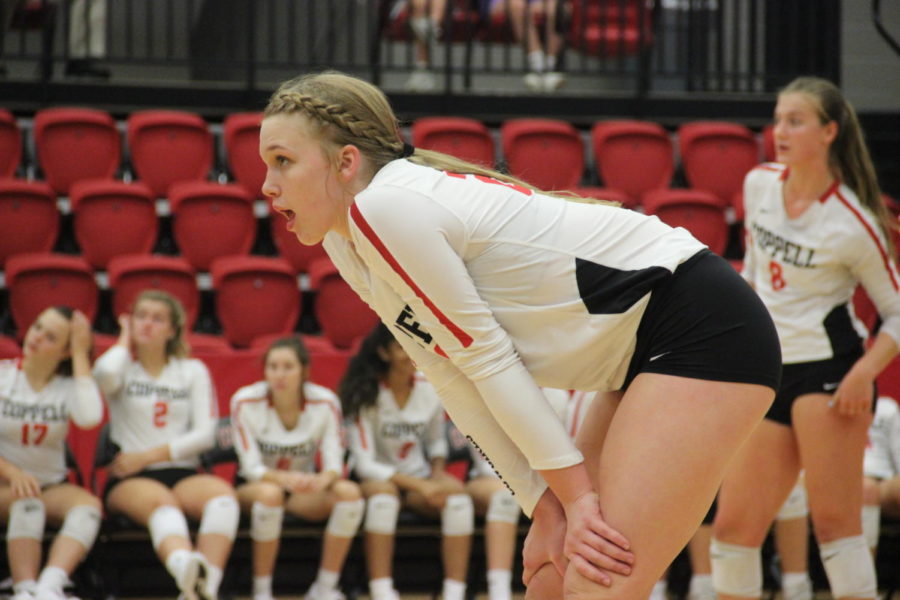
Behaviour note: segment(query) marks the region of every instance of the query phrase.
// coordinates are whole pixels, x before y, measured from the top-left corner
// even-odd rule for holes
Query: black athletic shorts
[[[639,373],[656,373],[704,380],[758,384],[778,390],[781,376],[781,361],[780,344],[774,324],[767,310],[755,292],[724,259],[704,249],[677,267],[673,274],[655,287],[638,329],[636,347],[622,389],[626,389]]]
[[[139,477],[153,479],[163,484],[170,489],[182,480],[193,475],[197,475],[198,471],[194,469],[178,467],[172,468],[148,469],[121,479],[111,477],[106,484],[104,492],[104,501],[108,496],[112,489],[118,484],[126,480]]]
[[[833,394],[844,377],[863,353],[862,349],[857,352],[825,360],[783,365],[783,373],[782,384],[776,395],[774,402],[764,418],[789,426],[792,426],[792,405],[798,397],[808,394]],[[877,397],[877,388],[873,386],[872,409],[874,413]]]

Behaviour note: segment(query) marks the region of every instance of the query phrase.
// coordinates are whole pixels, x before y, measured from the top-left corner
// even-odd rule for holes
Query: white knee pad
[[[189,540],[189,532],[187,523],[184,514],[177,507],[170,505],[163,505],[153,511],[148,520],[148,528],[154,550],[158,550],[162,542],[169,536],[179,536]]]
[[[99,530],[101,521],[101,515],[100,511],[97,507],[89,505],[79,505],[72,508],[67,512],[61,529],[58,535],[63,535],[76,540],[86,549],[90,549],[93,545]]]
[[[517,524],[520,517],[520,509],[509,490],[503,489],[492,494],[489,503],[488,509],[485,517],[487,522],[503,522],[513,524]]]
[[[780,509],[776,517],[777,520],[788,520],[808,516],[809,512],[806,489],[802,480],[799,480]]]
[[[710,554],[712,569],[713,584],[717,593],[746,597],[757,598],[761,596],[763,583],[760,548],[736,545],[721,542],[713,538],[710,545]]]
[[[10,505],[6,540],[25,538],[41,540],[45,529],[45,508],[43,503],[40,499],[30,497],[17,500]]]
[[[880,505],[864,505],[862,508],[862,525],[863,535],[869,548],[876,548],[878,544],[880,529]]]
[[[256,500],[252,505],[251,512],[251,516],[250,535],[252,540],[262,542],[271,541],[279,538],[281,532],[283,519],[284,510],[283,506],[270,506]]]
[[[820,544],[820,553],[832,593],[834,598],[852,597],[857,598],[875,598],[877,590],[876,577],[873,558],[862,535],[858,535]]]
[[[474,530],[474,506],[471,497],[467,494],[455,494],[447,497],[444,507],[441,513],[442,534],[446,536],[458,536],[471,535]]]
[[[400,505],[398,498],[391,494],[373,494],[366,502],[367,506],[365,518],[364,529],[366,532],[382,534],[395,534]]]
[[[326,527],[326,532],[335,536],[344,537],[353,537],[357,532],[363,517],[365,503],[362,499],[351,501],[341,501],[336,503],[333,508]]]
[[[236,499],[228,494],[212,498],[205,504],[198,532],[200,534],[215,534],[222,535],[231,540],[235,539],[240,516],[240,509]]]

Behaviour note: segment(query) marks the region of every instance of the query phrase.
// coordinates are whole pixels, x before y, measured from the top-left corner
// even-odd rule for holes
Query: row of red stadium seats
[[[249,347],[255,339],[265,336],[289,334],[295,330],[302,311],[301,294],[296,273],[283,258],[238,255],[218,258],[211,265],[212,284],[215,295],[215,314],[221,324],[225,340],[233,347]],[[29,325],[47,306],[66,305],[81,310],[92,322],[98,314],[99,291],[94,272],[85,260],[78,256],[44,253],[16,255],[7,260],[5,275],[9,296],[9,309],[20,340]],[[163,289],[178,298],[185,307],[188,331],[193,329],[200,308],[200,296],[193,268],[181,258],[150,255],[119,256],[110,263],[108,274],[114,315],[126,313],[138,294],[145,289]],[[328,258],[319,258],[310,267],[310,286],[316,293],[315,316],[326,339],[336,348],[349,348],[372,328],[377,318],[349,287]]]
[[[160,221],[152,192],[144,184],[105,180],[89,180],[76,183],[71,189],[70,202],[75,240],[81,255],[94,269],[105,270],[116,256],[151,253],[156,246],[160,233]],[[182,182],[172,186],[168,203],[172,217],[172,236],[180,254],[195,271],[208,271],[217,257],[250,253],[259,234],[252,199],[241,186],[208,182]],[[62,228],[55,193],[46,183],[10,179],[0,181],[0,266],[4,265],[8,257],[18,254],[51,251],[57,243]],[[675,226],[684,226],[720,255],[724,252],[729,237],[723,205],[711,192],[694,189],[659,189],[646,192],[642,209]],[[283,219],[273,216],[268,223],[276,251],[299,273],[309,272],[311,263],[325,255],[321,245],[304,246],[287,230]],[[628,195],[615,189],[582,187],[572,190],[580,195],[628,203]]]
[[[49,108],[35,114],[33,132],[37,163],[50,187],[58,194],[69,194],[74,183],[85,179],[112,178],[122,166],[123,150],[116,121],[107,113],[93,108]],[[128,159],[134,174],[157,197],[167,197],[174,182],[207,179],[214,164],[214,138],[206,121],[197,114],[178,111],[142,111],[131,114],[126,122]],[[594,166],[605,187],[625,193],[627,206],[639,205],[645,192],[670,186],[677,161],[671,136],[660,124],[647,121],[605,121],[596,123],[590,132]],[[700,121],[683,124],[677,131],[680,160],[689,186],[713,193],[725,205],[733,203],[741,188],[743,175],[762,160],[775,158],[770,128],[764,130],[762,149],[753,131],[737,123]],[[559,190],[579,187],[585,172],[585,149],[580,132],[569,122],[547,119],[514,119],[504,122],[499,130],[503,158],[510,173],[542,189]],[[497,162],[494,137],[484,122],[460,117],[430,117],[417,119],[411,126],[412,143],[419,148],[439,150],[493,168]],[[223,122],[224,159],[232,178],[254,197],[260,197],[266,169],[257,152],[261,113],[232,113]],[[11,112],[0,110],[0,178],[14,175],[22,159],[22,132]]]

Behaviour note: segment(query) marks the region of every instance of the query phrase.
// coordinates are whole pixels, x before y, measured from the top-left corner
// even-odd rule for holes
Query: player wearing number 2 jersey
[[[358,485],[344,479],[342,423],[339,401],[332,391],[307,381],[309,362],[307,350],[299,338],[291,337],[274,341],[264,356],[265,380],[242,388],[233,395],[231,408],[235,446],[239,459],[242,482],[237,491],[242,508],[251,518],[250,533],[253,543],[253,600],[271,600],[273,576],[284,511],[311,521],[327,521],[318,576],[304,600],[338,600],[344,597],[337,589],[340,572],[363,515],[363,503]],[[317,456],[321,466],[317,472]]]
[[[384,325],[379,324],[363,342],[359,351],[351,360],[340,386],[341,401],[350,424],[348,431],[353,469],[362,482],[363,495],[367,498],[366,533],[366,553],[372,600],[389,600],[396,597],[391,576],[394,538],[399,509],[403,505],[425,515],[442,518],[444,581],[442,597],[447,600],[462,600],[465,596],[465,586],[474,522],[473,505],[461,482],[444,470],[448,451],[442,405],[432,386],[421,377],[407,354]]]
[[[377,313],[437,391],[452,420],[487,455],[533,520],[524,559],[529,594],[536,598],[646,598],[660,573],[683,547],[710,504],[727,462],[767,411],[780,377],[780,357],[774,328],[764,306],[737,273],[683,230],[616,206],[578,203],[544,193],[508,176],[437,153],[405,146],[385,95],[370,84],[340,73],[310,75],[284,84],[271,98],[261,128],[260,153],[268,168],[263,191],[303,244],[321,242],[351,286]],[[596,443],[586,461],[538,387],[618,391],[622,397],[613,413],[587,415]]]
[[[184,339],[185,314],[180,302],[165,292],[152,290],[141,293],[135,301],[132,314],[119,316],[121,331],[118,342],[96,361],[94,375],[108,402],[111,440],[115,447],[115,455],[108,468],[110,476],[105,495],[108,510],[126,515],[136,523],[149,529],[154,549],[188,600],[215,598],[235,535],[239,518],[239,509],[233,488],[215,475],[197,473],[199,454],[213,445],[214,422],[218,412],[214,390],[208,371],[201,361],[187,357]],[[191,544],[185,514],[200,522],[196,552]]]
[[[85,315],[64,306],[44,309],[25,334],[22,359],[0,361],[0,520],[6,524],[7,558],[13,583],[13,600],[61,600],[68,576],[92,546],[100,525],[100,501],[82,487],[66,482],[65,442],[70,420],[82,428],[96,427],[102,417],[102,400],[90,373],[91,327]],[[46,565],[39,575],[45,519],[61,527],[51,547]]]
[[[794,486],[800,469],[804,469],[811,517],[833,596],[838,599],[873,599],[877,593],[874,568],[861,527],[862,488],[856,483],[862,479],[863,454],[875,399],[874,379],[897,353],[900,336],[900,283],[889,239],[891,219],[886,211],[854,110],[835,85],[819,78],[798,78],[777,96],[774,131],[779,165],[766,163],[746,176],[744,192],[748,246],[744,274],[769,309],[780,335],[784,364],[782,385],[765,420],[734,462],[721,488],[711,551],[714,583],[720,599],[759,598],[762,586],[759,548],[774,517]],[[854,317],[850,301],[859,282],[875,303],[884,324],[867,351],[863,343],[865,332]]]

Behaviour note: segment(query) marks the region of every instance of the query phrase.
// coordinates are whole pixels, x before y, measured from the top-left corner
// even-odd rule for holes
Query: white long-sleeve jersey
[[[887,397],[879,397],[876,404],[876,411],[868,432],[868,441],[864,456],[864,475],[880,479],[888,479],[900,474],[900,410],[895,400]]]
[[[433,387],[421,377],[416,377],[410,395],[402,409],[398,405],[390,389],[381,385],[374,405],[363,408],[349,424],[348,435],[354,469],[361,478],[381,481],[390,479],[396,473],[425,478],[431,474],[431,459],[447,456],[448,450],[444,425],[444,412],[439,399]]]
[[[349,210],[351,242],[331,232],[324,246],[346,280],[381,317],[437,390],[455,424],[488,454],[528,515],[547,485],[535,470],[564,468],[583,460],[537,386],[604,391],[621,387],[635,346],[635,335],[654,285],[666,279],[680,264],[705,247],[684,230],[671,228],[657,219],[611,206],[574,203],[483,177],[448,173],[397,159],[381,169]]]
[[[151,469],[178,467],[195,468],[199,466],[199,454],[213,447],[215,424],[218,414],[218,406],[213,385],[207,368],[200,360],[187,358],[170,358],[159,376],[154,378],[146,372],[138,361],[133,360],[129,351],[120,345],[114,345],[97,360],[94,366],[94,376],[108,403],[111,439],[126,453],[143,451],[168,444],[171,460],[150,465]]]
[[[102,399],[92,378],[88,376],[77,378],[56,375],[40,392],[35,392],[29,383],[19,360],[0,360],[0,456],[34,477],[41,486],[64,481],[67,471],[65,460],[65,442],[69,427],[69,418],[81,428],[91,428],[100,423],[103,415]]]
[[[321,469],[343,475],[342,417],[338,397],[327,388],[308,382],[303,383],[303,408],[296,424],[290,430],[284,426],[272,402],[269,386],[264,380],[241,388],[233,396],[231,402],[232,427],[235,448],[239,458],[241,476],[250,481],[259,480],[268,470],[287,470],[311,473],[316,471],[316,456],[320,451]]]
[[[784,209],[783,188],[787,173],[785,166],[767,162],[752,170],[745,178],[744,197],[746,212],[747,247],[743,275],[754,287],[771,313],[780,338],[784,364],[823,360],[847,353],[858,347],[867,332],[852,310],[852,297],[857,283],[861,283],[877,308],[883,322],[881,330],[900,344],[900,279],[876,217],[860,203],[854,192],[838,182],[796,219],[789,219]]]

